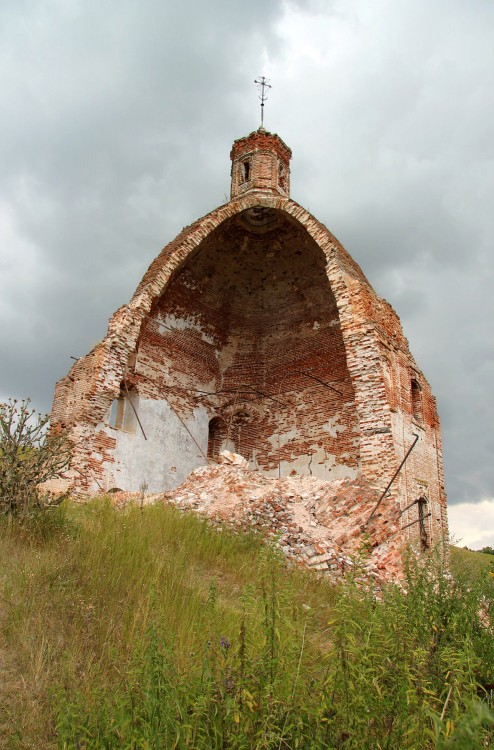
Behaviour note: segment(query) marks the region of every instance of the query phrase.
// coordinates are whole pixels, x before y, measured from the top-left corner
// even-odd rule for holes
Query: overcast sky
[[[291,196],[325,223],[360,264],[373,286],[398,311],[413,354],[437,396],[443,434],[446,480],[453,534],[468,546],[494,545],[493,387],[494,383],[493,237],[494,233],[494,3],[490,0],[251,0],[247,3],[234,0],[4,0],[0,5],[0,398],[31,396],[37,409],[49,412],[55,383],[71,366],[70,356],[82,356],[105,334],[109,315],[129,299],[152,258],[186,225],[224,202],[229,192],[229,152],[232,141],[256,129],[260,122],[255,76],[265,74],[274,85],[266,106],[265,127],[279,134],[293,150]]]

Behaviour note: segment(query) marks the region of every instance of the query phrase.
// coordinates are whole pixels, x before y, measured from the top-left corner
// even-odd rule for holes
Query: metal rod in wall
[[[432,515],[431,511],[425,515],[407,524],[401,528],[401,532],[402,531],[411,526],[424,520]]]
[[[396,471],[385,489],[379,499],[376,505],[367,520],[365,525],[368,525],[371,520],[375,514],[378,508],[388,492],[402,468],[406,462],[408,458],[415,446],[419,438],[419,434],[414,434],[414,440]]]
[[[414,505],[420,501],[417,499],[416,499],[400,511],[399,518],[402,515],[409,509]]]
[[[148,440],[144,430],[136,409],[132,401],[131,394],[130,396],[129,389],[124,375],[123,379],[125,390],[130,404],[133,411],[142,433],[145,440]]]

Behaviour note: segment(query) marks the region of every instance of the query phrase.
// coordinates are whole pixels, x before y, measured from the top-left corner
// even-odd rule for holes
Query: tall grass
[[[407,563],[406,593],[390,585],[379,599],[350,579],[336,586],[299,571],[287,571],[280,559],[255,536],[212,528],[197,517],[160,506],[116,512],[109,503],[95,502],[83,507],[69,506],[26,527],[11,522],[0,527],[1,600],[4,671],[12,690],[0,690],[0,747],[19,748],[165,748],[343,748],[347,750],[415,748],[485,748],[494,736],[489,692],[494,682],[492,586],[487,580],[464,581],[445,576],[434,556],[420,566],[411,555]]]

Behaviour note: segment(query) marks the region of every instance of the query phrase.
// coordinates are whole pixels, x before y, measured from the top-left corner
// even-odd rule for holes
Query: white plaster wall
[[[290,461],[282,460],[279,467],[265,472],[267,476],[286,477],[293,471],[300,475],[313,476],[323,480],[331,481],[338,479],[355,479],[359,473],[360,467],[347,466],[342,460],[347,457],[351,461],[351,455],[342,454],[338,462],[335,455],[328,452],[322,447],[317,444],[312,444],[305,454],[299,455]],[[299,435],[298,429],[294,429],[272,435],[269,439],[274,451],[278,451]],[[346,429],[345,425],[340,424],[337,415],[328,420],[327,424],[322,428],[333,437],[337,437],[338,433],[342,432]],[[258,468],[255,463],[251,461],[250,468]]]
[[[358,470],[352,467],[336,463],[335,455],[329,454],[318,446],[314,445],[311,450],[315,451],[309,455],[302,455],[290,462],[284,461],[281,462],[281,477],[288,477],[293,470],[300,475],[316,477],[320,479],[330,481],[338,479],[355,479],[358,474]],[[279,470],[278,468],[265,472],[268,476],[278,477]]]
[[[195,469],[206,464],[209,416],[203,407],[196,408],[190,416],[180,416],[195,439],[198,445],[194,441],[167,401],[147,399],[140,397],[138,413],[146,438],[138,425],[133,433],[112,429],[111,433],[117,440],[114,457],[116,463],[107,465],[110,481],[114,487],[129,491],[139,491],[141,484],[146,483],[148,492],[156,493],[175,488]]]

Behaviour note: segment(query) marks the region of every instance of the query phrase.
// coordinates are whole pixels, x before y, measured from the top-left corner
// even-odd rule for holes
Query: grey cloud
[[[246,8],[217,0],[206,4],[150,2],[139,7],[129,1],[110,8],[99,3],[67,3],[61,6],[6,4],[0,11],[3,32],[2,119],[0,198],[7,210],[11,228],[3,233],[5,270],[1,307],[6,325],[2,337],[3,364],[0,387],[2,395],[31,393],[41,409],[49,409],[54,382],[70,365],[69,354],[77,356],[89,349],[104,333],[110,312],[127,300],[152,258],[185,224],[222,202],[228,186],[228,175],[221,181],[219,160],[211,160],[211,153],[221,152],[223,170],[232,137],[224,132],[242,133],[245,106],[230,107],[238,94],[238,80],[244,66],[256,69],[266,43],[274,50],[279,42],[269,28],[280,12],[280,2],[265,4],[255,0]]]

